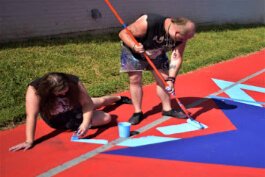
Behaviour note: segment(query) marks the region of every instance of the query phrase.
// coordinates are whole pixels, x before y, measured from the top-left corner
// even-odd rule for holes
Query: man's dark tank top
[[[51,127],[57,129],[72,129],[74,130],[78,128],[82,121],[81,116],[80,119],[76,119],[76,116],[80,114],[82,115],[82,109],[81,107],[77,107],[70,110],[65,111],[56,115],[53,115],[49,118],[41,112],[40,113],[42,119]],[[38,89],[40,84],[43,79],[43,77],[41,77],[31,82],[29,85],[34,87],[36,90]],[[72,82],[76,84],[78,84],[79,80],[80,79],[76,76],[68,74],[66,74],[66,75],[70,82]]]
[[[146,51],[146,52],[151,51],[156,49],[158,50],[160,49],[162,53],[160,54],[165,54],[166,51],[172,50],[183,42],[179,41],[174,42],[168,35],[166,30],[169,30],[167,29],[165,30],[164,24],[167,17],[162,16],[157,14],[146,14],[147,16],[147,25],[148,25],[146,34],[144,37],[138,38],[137,39],[138,42],[142,43]]]

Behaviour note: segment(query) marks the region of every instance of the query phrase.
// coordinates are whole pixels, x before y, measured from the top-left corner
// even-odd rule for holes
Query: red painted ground
[[[14,129],[4,131],[0,132],[0,156],[1,162],[0,173],[0,177],[26,176],[35,176],[43,173],[50,169],[103,145],[76,143],[70,142],[71,132],[58,133],[44,124],[42,120],[39,120],[37,130],[36,138],[39,143],[32,149],[28,151],[12,152],[8,152],[8,148],[25,140],[25,126],[21,125]],[[164,176],[168,177],[183,176],[188,177],[192,176],[227,177],[234,176],[238,177],[245,176],[261,177],[265,175],[265,169],[261,169],[220,165],[193,163],[152,159],[140,159],[114,155],[100,154],[82,163],[57,175],[60,176],[66,176],[115,177]],[[193,102],[220,90],[210,78],[220,79],[235,82],[252,74],[263,69],[265,65],[265,50],[250,55],[236,58],[232,60],[195,71],[178,77],[177,82],[177,95],[185,106]],[[206,130],[180,134],[177,136],[183,138],[209,134],[236,129],[233,125],[217,107],[213,101],[209,100],[194,108],[189,109],[199,121],[209,126]],[[110,111],[113,116],[113,121],[112,126],[104,129],[94,129],[89,131],[88,136],[98,139],[106,139],[110,141],[118,138],[118,133],[116,123],[121,121],[125,121],[130,117],[133,112],[133,108],[129,105],[123,105]],[[144,91],[143,111],[149,116],[139,124],[141,125],[133,126],[131,130],[136,130],[141,127],[148,124],[161,117],[161,105],[155,93],[155,84],[145,86]],[[264,73],[243,83],[261,87],[265,87]],[[152,135],[164,136],[154,128],[136,136],[137,137]],[[252,93],[249,90],[248,93],[259,101],[265,101],[264,94],[256,93]],[[171,119],[159,125],[159,126],[175,124],[184,122],[184,120]],[[128,91],[120,94],[129,96]],[[226,96],[226,94],[220,94],[219,96]]]

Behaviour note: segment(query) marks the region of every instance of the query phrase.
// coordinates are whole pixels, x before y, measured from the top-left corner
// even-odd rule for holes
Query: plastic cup
[[[119,123],[118,124],[119,136],[123,138],[126,138],[130,136],[130,131],[131,123],[127,122],[121,122]]]

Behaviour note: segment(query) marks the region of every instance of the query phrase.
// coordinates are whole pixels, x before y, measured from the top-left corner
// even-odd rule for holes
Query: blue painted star
[[[152,158],[170,160],[187,161],[194,162],[240,166],[260,168],[265,168],[265,142],[264,138],[265,132],[265,110],[264,108],[232,101],[230,100],[223,100],[225,101],[216,100],[216,104],[221,108],[222,108],[222,102],[231,105],[231,104],[238,107],[235,109],[223,109],[225,114],[233,123],[237,128],[237,130],[230,131],[203,136],[190,138],[185,139],[138,147],[128,148],[105,152],[105,153],[148,158]]]

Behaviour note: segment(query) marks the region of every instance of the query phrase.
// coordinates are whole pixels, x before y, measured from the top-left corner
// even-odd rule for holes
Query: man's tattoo
[[[169,69],[176,69],[176,65],[174,64],[170,64]]]

